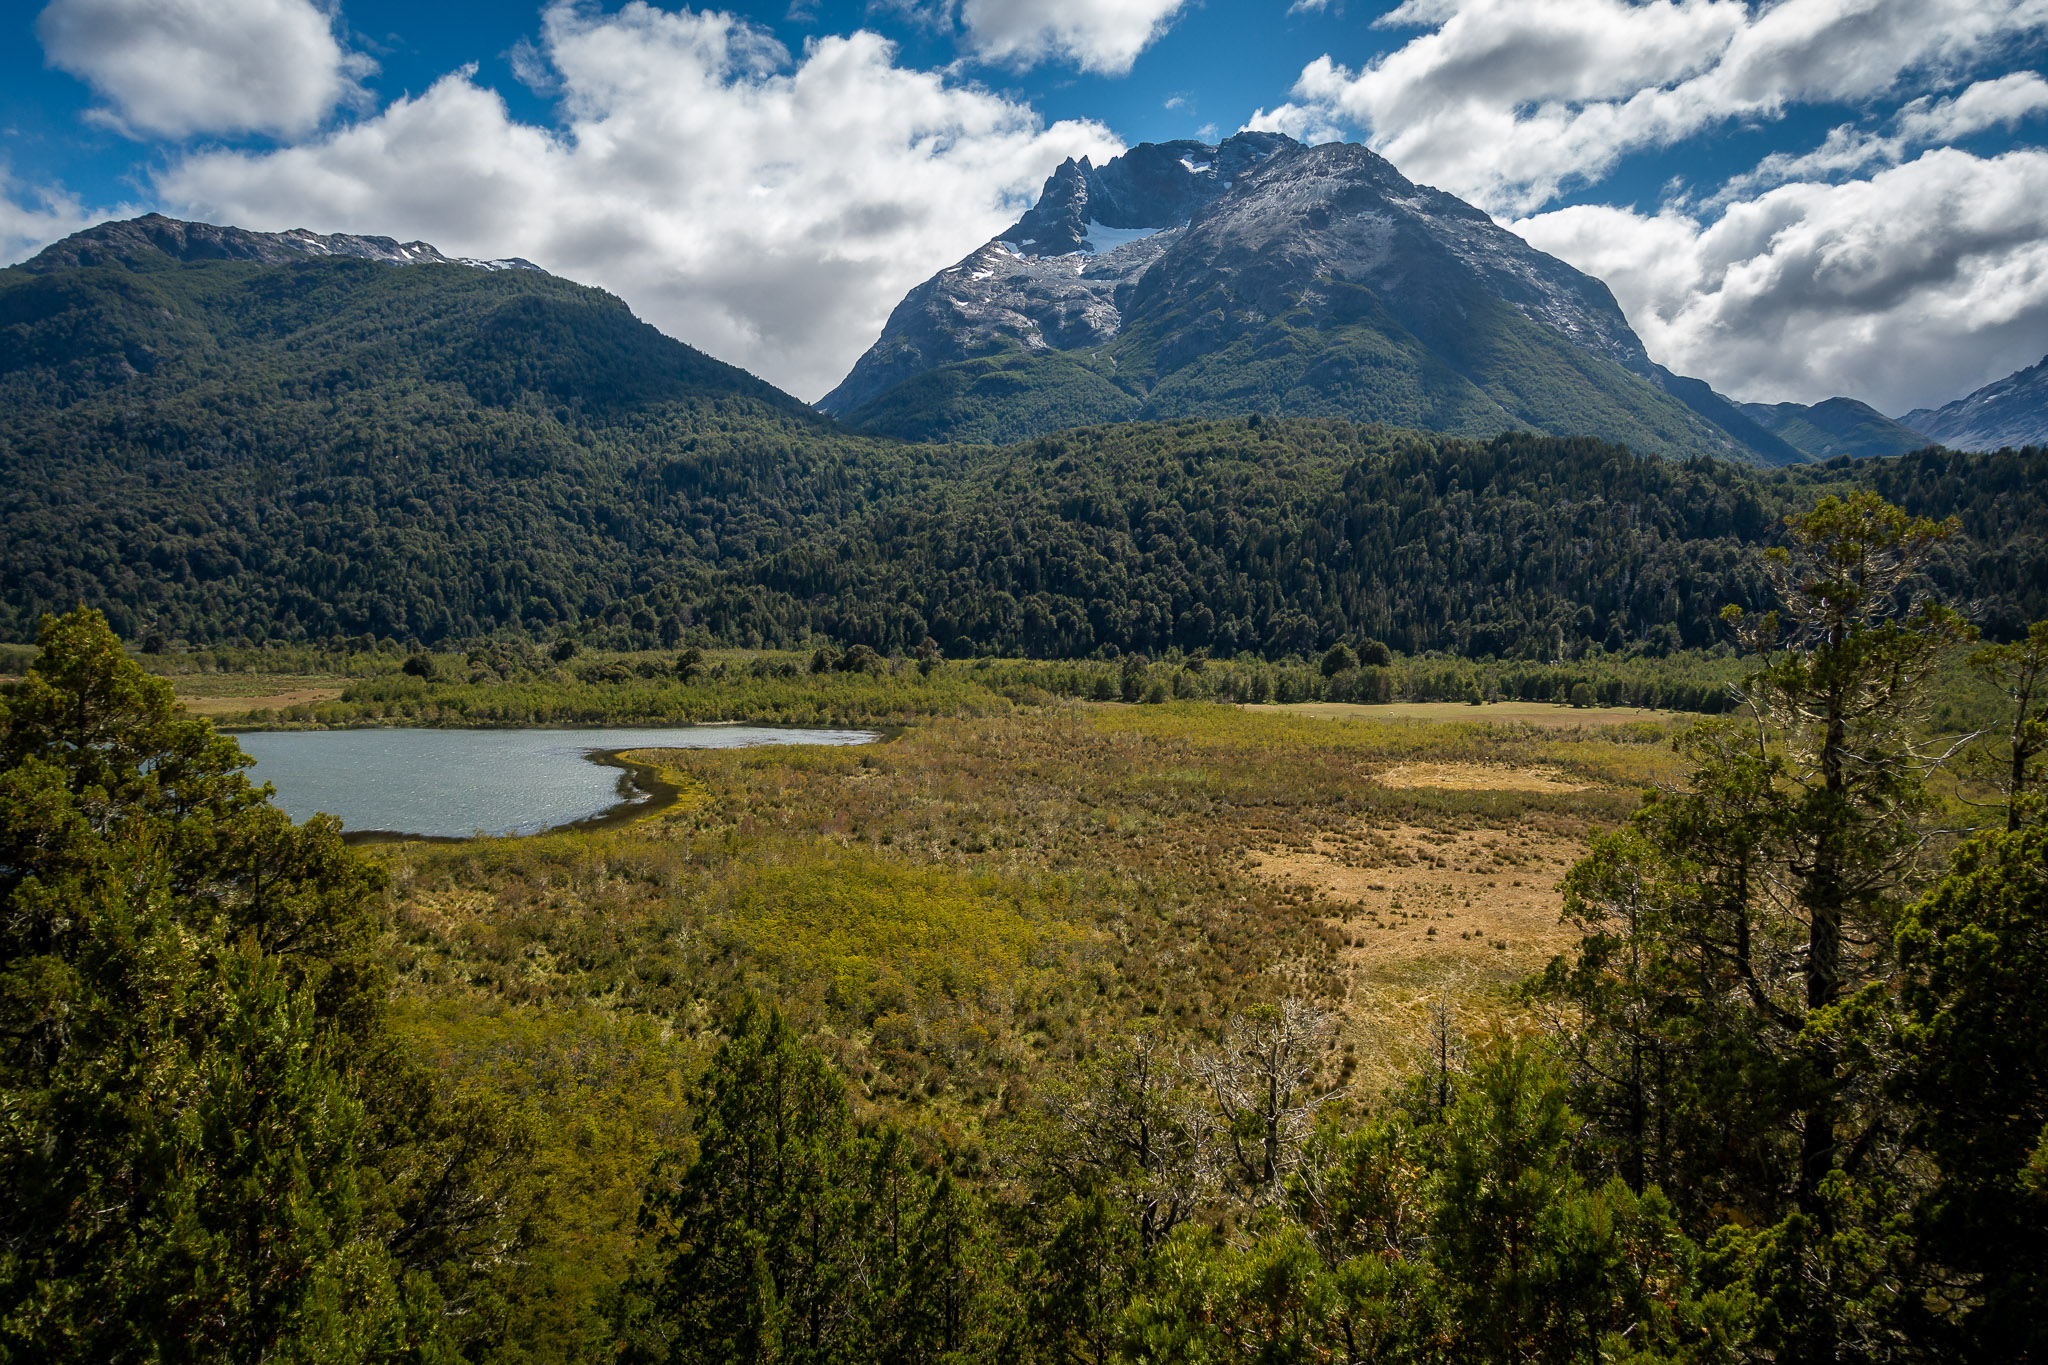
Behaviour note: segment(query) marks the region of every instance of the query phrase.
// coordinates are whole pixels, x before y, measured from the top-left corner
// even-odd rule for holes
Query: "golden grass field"
[[[1594,831],[1625,821],[1646,785],[1675,775],[1674,718],[1485,708],[1351,708],[1340,722],[1308,710],[1192,702],[1128,706],[981,694],[972,709],[912,719],[872,746],[633,751],[677,798],[628,823],[530,837],[374,844],[365,851],[389,873],[384,954],[399,1026],[453,1088],[479,1086],[531,1115],[554,1194],[549,1242],[533,1267],[573,1305],[629,1272],[648,1164],[680,1141],[689,1081],[717,1045],[722,1005],[743,988],[771,996],[847,1077],[858,1110],[901,1122],[926,1153],[1000,1171],[1040,1089],[1112,1035],[1149,1019],[1199,1048],[1234,1010],[1291,993],[1312,996],[1342,1012],[1326,1069],[1364,1107],[1421,1064],[1434,1013],[1470,1033],[1520,1018],[1512,988],[1571,944],[1556,883]],[[217,675],[179,683],[188,708],[249,707],[331,683],[315,678]]]
[[[1389,1081],[1415,1058],[1432,1005],[1445,1004],[1474,1027],[1513,1012],[1508,989],[1570,944],[1556,883],[1593,831],[1624,820],[1644,784],[1670,772],[1669,721],[1568,731],[1532,724],[1383,717],[1340,725],[1274,708],[1057,704],[912,724],[889,742],[864,748],[635,751],[684,794],[674,805],[616,830],[379,849],[394,873],[394,962],[404,996],[475,1009],[594,1009],[708,1028],[721,993],[746,985],[769,991],[823,1037],[876,1104],[916,1107],[966,1130],[1013,1099],[1037,1069],[1131,1017],[1155,1014],[1198,1034],[1246,1003],[1290,992],[1316,994],[1342,1009],[1360,1079]]]
[[[1660,724],[1673,720],[1674,713],[1635,707],[1574,707],[1557,703],[1510,701],[1475,705],[1457,702],[1399,702],[1380,704],[1333,702],[1304,702],[1247,709],[1284,711],[1293,714],[1328,719],[1355,720],[1409,719],[1456,723],[1506,724],[1565,729],[1610,726],[1646,721]]]

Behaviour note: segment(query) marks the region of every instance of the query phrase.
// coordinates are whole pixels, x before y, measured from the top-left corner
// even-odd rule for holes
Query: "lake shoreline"
[[[237,737],[255,764],[254,781],[274,784],[277,803],[298,820],[322,810],[342,820],[344,841],[353,844],[444,843],[604,830],[659,816],[695,790],[688,778],[671,769],[665,751],[708,749],[885,743],[901,735],[901,725],[833,728],[651,725],[586,727],[358,727],[322,735],[257,732]]]

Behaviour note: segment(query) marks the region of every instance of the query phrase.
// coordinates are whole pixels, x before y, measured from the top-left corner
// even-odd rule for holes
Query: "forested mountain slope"
[[[1810,405],[1794,403],[1740,405],[1742,412],[1772,433],[1791,444],[1815,461],[1842,456],[1890,456],[1921,449],[1932,443],[1924,433],[1890,419],[1858,400],[1839,397]]]
[[[0,271],[0,519],[5,525],[0,634],[29,638],[39,613],[92,601],[126,634],[154,628],[195,638],[320,636],[361,633],[429,639],[513,627],[541,630],[589,615],[677,570],[747,557],[777,544],[797,519],[845,516],[936,456],[850,437],[794,399],[639,322],[616,297],[535,271],[313,256],[295,261],[181,260],[122,240],[81,267],[63,243],[27,268]]]
[[[1330,421],[1254,419],[1088,427],[982,453],[956,478],[880,507],[862,521],[722,574],[698,611],[725,636],[793,639],[802,628],[884,649],[913,647],[924,632],[951,649],[1061,656],[1099,648],[1299,654],[1363,635],[1403,651],[1548,658],[1595,641],[1611,649],[1705,647],[1722,641],[1721,607],[1772,604],[1754,549],[1780,538],[1783,516],[1829,493],[1867,486],[1919,514],[1960,517],[1963,534],[1934,560],[1931,578],[1995,634],[2008,637],[2048,608],[2048,450],[1997,457],[1930,451],[1889,461],[1848,461],[1767,473],[1722,461],[1649,459],[1601,442],[1509,434],[1486,443]]]

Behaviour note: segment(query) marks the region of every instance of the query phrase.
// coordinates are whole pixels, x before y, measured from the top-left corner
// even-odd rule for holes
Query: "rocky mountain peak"
[[[1100,227],[1120,232],[1167,229],[1186,223],[1199,209],[1223,196],[1248,172],[1277,153],[1300,145],[1281,134],[1246,132],[1214,145],[1188,140],[1142,144],[1096,168],[1087,158],[1066,160],[1048,179],[1037,205],[995,240],[1011,243],[1022,255],[1045,257],[1113,249],[1102,245]]]
[[[332,257],[371,260],[393,265],[456,264],[484,270],[542,270],[537,264],[515,257],[488,260],[447,256],[421,240],[402,243],[390,237],[316,233],[304,228],[275,233],[175,219],[153,212],[132,220],[112,221],[78,232],[44,249],[19,268],[40,272],[85,266],[117,266],[132,269],[156,269],[168,264],[212,260],[246,261],[261,264],[283,264],[310,258]]]

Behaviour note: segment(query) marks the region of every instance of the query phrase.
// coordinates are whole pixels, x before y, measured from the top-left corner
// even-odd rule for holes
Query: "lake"
[[[525,835],[576,823],[646,798],[626,769],[592,760],[604,751],[641,748],[734,748],[773,744],[852,745],[878,739],[871,731],[717,726],[657,728],[489,730],[391,729],[241,733],[234,738],[256,762],[251,780],[274,783],[277,803],[299,822],[319,811],[337,816],[348,833],[389,833],[436,837],[467,837],[476,833]]]

